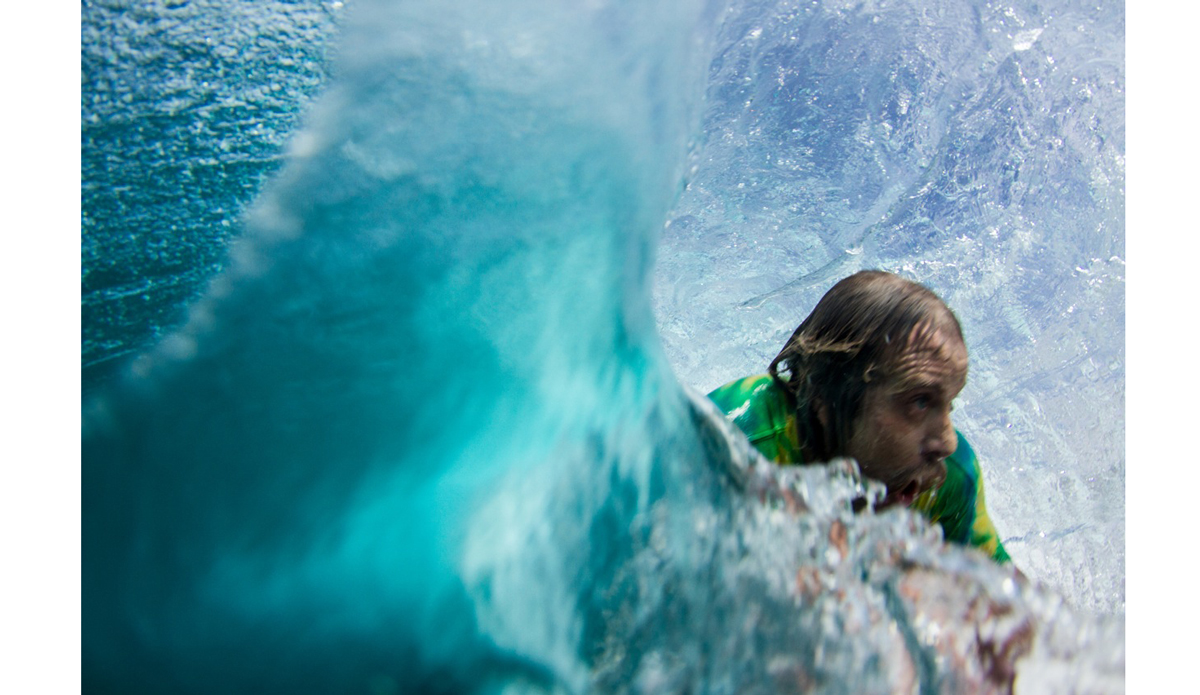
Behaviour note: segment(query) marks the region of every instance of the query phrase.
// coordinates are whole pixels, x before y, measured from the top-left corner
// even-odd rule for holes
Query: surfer
[[[861,271],[834,284],[762,374],[738,379],[711,392],[709,396],[765,457],[783,465],[830,461],[837,456],[856,459],[864,476],[885,483],[888,492],[876,509],[906,505],[941,526],[947,541],[979,548],[1001,564],[1011,562],[985,507],[981,470],[973,449],[951,422],[952,402],[966,383],[968,358],[960,325],[950,308],[927,287],[883,271]]]

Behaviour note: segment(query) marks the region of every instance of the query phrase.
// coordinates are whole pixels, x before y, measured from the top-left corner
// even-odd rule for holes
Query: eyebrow
[[[894,394],[898,394],[918,390],[931,390],[941,392],[943,391],[942,384],[937,381],[918,377],[914,377],[904,378],[896,377],[892,379],[888,390]]]
[[[949,374],[942,373],[943,378],[929,376],[926,370],[920,368],[920,361],[910,361],[907,365],[893,372],[890,376],[890,390],[896,393],[910,390],[926,388],[939,391],[948,390],[943,388],[946,382],[945,377]],[[956,380],[951,386],[957,386],[959,391],[966,385],[966,375],[964,371],[961,381]]]

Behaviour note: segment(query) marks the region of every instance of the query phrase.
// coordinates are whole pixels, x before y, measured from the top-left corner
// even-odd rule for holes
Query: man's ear
[[[828,431],[830,422],[829,409],[825,402],[819,398],[814,398],[813,401],[814,410],[817,417],[818,421],[824,430]]]

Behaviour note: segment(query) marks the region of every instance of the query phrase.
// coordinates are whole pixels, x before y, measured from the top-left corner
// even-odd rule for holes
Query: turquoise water
[[[246,3],[84,4],[83,669],[87,690],[120,692],[809,691],[964,691],[999,680],[983,655],[996,643],[1025,645],[1017,682],[1030,692],[1071,682],[1101,693],[1123,689],[1123,551],[1095,561],[1094,536],[1123,535],[1123,406],[1123,187],[1123,115],[1120,100],[1122,18],[1072,6],[1049,9],[947,4],[717,4],[667,3]],[[962,317],[974,361],[958,416],[987,466],[990,505],[1017,563],[1047,588],[1017,586],[1001,568],[936,542],[935,534],[907,513],[853,516],[847,502],[862,486],[836,469],[766,473],[688,387],[706,389],[763,364],[833,278],[869,265],[904,271],[938,289]],[[1021,505],[1052,492],[1061,503],[1051,515]],[[789,514],[782,489],[805,498],[809,513]],[[1107,418],[1102,437],[1088,418]]]

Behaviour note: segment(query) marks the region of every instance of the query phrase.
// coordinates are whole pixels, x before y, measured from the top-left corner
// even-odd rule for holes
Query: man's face
[[[940,485],[946,476],[945,458],[956,451],[957,438],[950,420],[951,403],[964,386],[967,372],[967,353],[964,345],[957,337],[938,332],[930,339],[900,355],[889,377],[867,388],[860,414],[854,423],[847,453],[859,461],[863,475],[887,484],[888,494],[880,508],[898,504],[907,506],[922,492]]]

